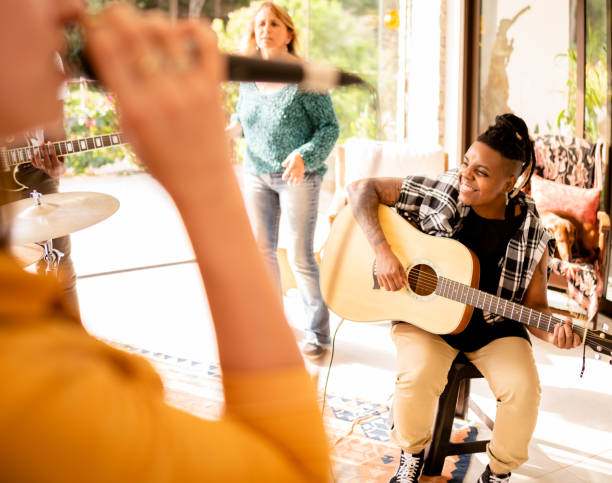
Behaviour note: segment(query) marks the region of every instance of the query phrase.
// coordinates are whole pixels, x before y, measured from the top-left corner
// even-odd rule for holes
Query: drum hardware
[[[2,219],[10,223],[10,241],[16,246],[35,244],[43,248],[42,256],[31,262],[32,263],[42,258],[47,262],[47,271],[56,274],[59,263],[64,254],[60,251],[54,248],[52,240],[80,230],[98,223],[115,213],[119,207],[119,201],[111,195],[93,192],[70,192],[41,195],[38,191],[33,191],[28,198],[9,203],[1,207],[2,213]],[[30,255],[20,263],[26,263],[34,254]]]

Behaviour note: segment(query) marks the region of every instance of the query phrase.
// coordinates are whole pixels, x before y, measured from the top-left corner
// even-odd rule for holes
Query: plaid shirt
[[[458,200],[459,190],[458,171],[453,169],[435,178],[416,176],[407,176],[403,182],[398,201],[395,206],[399,214],[416,225],[425,233],[432,235],[452,238],[461,227],[463,221],[471,208]],[[546,248],[548,248],[550,257],[554,250],[554,238],[541,222],[532,198],[520,192],[516,200],[526,214],[520,228],[510,240],[505,257],[499,262],[502,269],[497,294],[500,297],[514,302],[521,303],[534,272]],[[487,322],[491,323],[503,320],[501,316],[484,311],[484,317]]]

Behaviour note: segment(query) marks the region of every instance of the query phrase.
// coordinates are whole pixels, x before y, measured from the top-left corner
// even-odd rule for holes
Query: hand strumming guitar
[[[408,282],[405,270],[400,261],[393,252],[386,241],[375,247],[376,261],[376,276],[381,287],[390,291],[396,291],[406,286]]]

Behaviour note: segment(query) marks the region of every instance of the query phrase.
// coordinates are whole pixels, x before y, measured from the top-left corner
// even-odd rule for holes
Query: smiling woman
[[[527,185],[533,171],[535,156],[533,145],[526,125],[521,119],[511,114],[496,117],[496,123],[479,136],[476,142],[471,145],[461,162],[458,175],[460,184],[459,201],[471,207],[481,217],[494,219],[504,219],[509,199],[515,197],[522,188]]]
[[[399,214],[427,234],[455,239],[470,249],[481,265],[480,290],[551,315],[546,296],[547,260],[553,249],[551,236],[540,220],[532,200],[520,190],[529,179],[534,161],[533,147],[525,122],[513,114],[496,116],[495,122],[469,148],[460,166],[436,178],[409,176],[404,179],[374,178],[357,181],[348,186],[350,205],[374,252],[377,281],[383,290],[398,291],[409,285],[406,271],[386,237],[379,218],[379,204],[394,206]],[[527,449],[537,418],[540,388],[528,333],[523,324],[475,307],[464,331],[454,334],[436,335],[411,324],[398,321],[393,324],[392,333],[398,356],[398,375],[395,394],[393,439],[403,452],[396,475],[391,481],[417,481],[423,467],[424,449],[431,439],[431,428],[438,397],[444,388],[451,363],[459,352],[463,352],[486,377],[499,403],[491,442],[488,446],[489,463],[479,482],[509,481],[510,472],[527,461]],[[532,334],[559,347],[568,349],[579,345],[580,339],[567,324],[557,324],[552,334],[534,327],[528,327]],[[518,414],[522,423],[516,424]]]

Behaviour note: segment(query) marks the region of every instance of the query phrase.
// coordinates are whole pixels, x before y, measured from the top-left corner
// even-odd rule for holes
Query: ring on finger
[[[187,56],[182,56],[175,59],[173,63],[173,69],[175,73],[183,73],[189,70],[193,63],[191,59]]]
[[[136,64],[136,70],[138,74],[144,77],[151,75],[159,70],[161,66],[161,60],[159,56],[152,53],[142,55],[137,61]]]

